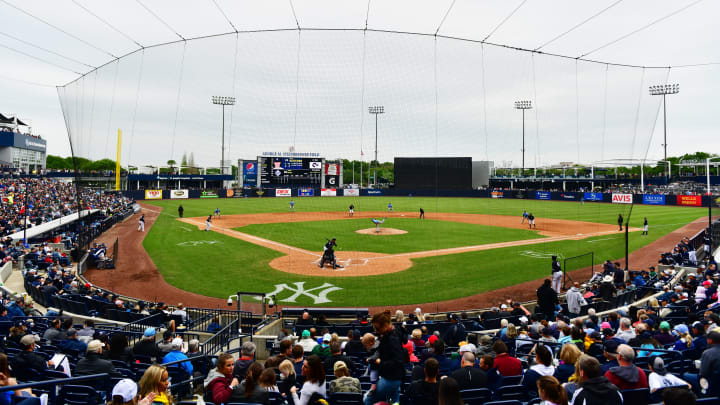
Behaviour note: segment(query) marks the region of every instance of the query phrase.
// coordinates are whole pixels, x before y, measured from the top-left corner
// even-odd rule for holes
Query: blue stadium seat
[[[514,400],[525,401],[527,394],[524,387],[521,385],[506,385],[499,388],[496,393],[500,400]]]
[[[625,390],[621,391],[623,398],[623,402],[634,405],[648,405],[650,402],[650,393],[648,388],[638,388],[640,389]]]
[[[330,405],[363,405],[363,395],[360,393],[347,393],[343,392],[341,393],[334,393],[330,395],[329,401]]]
[[[466,405],[481,405],[491,400],[491,391],[486,388],[480,388],[478,389],[469,389],[460,391],[461,397]]]
[[[486,402],[485,405],[523,405],[523,402],[522,402],[518,400],[498,400],[500,401],[496,401]]]
[[[98,404],[103,402],[101,397],[96,390],[96,389],[90,386],[78,385],[63,385],[60,389],[57,402],[61,404],[78,405]]]

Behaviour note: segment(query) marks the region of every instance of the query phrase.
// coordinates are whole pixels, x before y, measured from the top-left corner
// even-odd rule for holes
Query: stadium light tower
[[[224,134],[225,124],[225,106],[235,104],[235,97],[213,96],[212,101],[213,104],[222,106],[222,136],[221,165],[220,163],[221,174],[225,174],[224,171],[224,167],[225,161],[224,157],[225,151]]]
[[[384,106],[370,106],[368,109],[369,113],[375,115],[375,158],[374,181],[374,187],[377,187],[377,176],[378,154],[377,144],[378,134],[378,115],[384,113]]]
[[[667,84],[663,85],[659,85],[651,86],[649,88],[650,95],[661,95],[663,98],[663,111],[664,133],[664,141],[663,145],[664,149],[664,159],[667,163],[667,127],[666,104],[666,95],[676,94],[679,93],[679,84]],[[671,175],[668,169],[667,176],[669,180],[670,175]]]
[[[518,109],[522,111],[522,150],[521,148],[522,154],[522,170],[524,173],[525,163],[525,110],[532,109],[532,101],[515,101],[515,109]]]

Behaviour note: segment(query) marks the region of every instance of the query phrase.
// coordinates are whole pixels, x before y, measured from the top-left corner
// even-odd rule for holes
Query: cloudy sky
[[[250,158],[267,151],[317,152],[328,158],[369,158],[375,149],[375,122],[366,107],[382,104],[387,112],[378,118],[378,153],[381,160],[391,160],[393,156],[469,156],[515,167],[522,165],[522,113],[512,107],[516,100],[532,100],[534,108],[525,113],[525,166],[618,159],[662,159],[663,132],[661,98],[647,93],[651,84],[680,83],[680,93],[668,97],[668,154],[674,155],[701,150],[720,154],[716,94],[720,88],[720,49],[713,19],[720,14],[720,4],[712,1],[524,0],[387,1],[317,0],[238,1],[224,0],[144,0],[120,2],[107,0],[0,0],[4,26],[0,30],[0,113],[19,115],[47,140],[51,154],[69,155],[71,141],[76,154],[95,159],[114,156],[117,129],[124,131],[122,164],[159,164],[192,152],[198,165],[218,165],[221,148],[221,109],[210,102],[212,95],[235,96],[237,105],[226,108],[226,159]]]

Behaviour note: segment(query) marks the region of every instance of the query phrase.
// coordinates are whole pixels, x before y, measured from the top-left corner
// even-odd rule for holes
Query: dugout
[[[394,161],[395,187],[403,189],[419,189],[472,190],[472,157],[434,157],[430,158],[420,157],[408,157],[400,158],[396,157]]]

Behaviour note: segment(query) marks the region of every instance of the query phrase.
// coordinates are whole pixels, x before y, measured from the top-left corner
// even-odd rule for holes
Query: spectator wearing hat
[[[648,366],[651,372],[648,378],[648,384],[651,394],[663,388],[678,386],[685,386],[689,389],[693,388],[690,384],[668,372],[665,367],[664,360],[659,356],[651,356],[648,362]]]
[[[493,344],[493,349],[496,354],[493,365],[500,375],[505,376],[513,376],[522,374],[522,364],[520,360],[509,355],[507,347],[503,341],[499,340]]]
[[[704,352],[708,345],[708,340],[705,334],[705,326],[703,321],[697,321],[692,324],[692,328],[691,332],[693,337],[692,345],[696,355],[691,357],[696,359],[700,357],[703,352]]]
[[[692,337],[689,333],[689,329],[686,325],[682,324],[677,324],[673,329],[673,334],[677,336],[678,338],[674,345],[673,350],[680,351],[685,351],[693,348],[693,341]]]
[[[77,335],[77,330],[71,327],[66,333],[65,339],[64,339],[59,343],[58,347],[61,351],[66,352],[68,351],[80,353],[84,353],[87,349],[87,345],[82,341],[78,340]]]
[[[328,333],[325,333],[322,338],[322,344],[318,344],[313,348],[311,353],[318,356],[323,360],[331,355],[331,351],[329,345],[332,339],[332,335]]]
[[[616,291],[614,284],[614,279],[612,275],[608,275],[603,278],[598,289],[598,295],[602,300],[607,301],[611,301]]]
[[[253,342],[244,342],[241,348],[241,357],[234,363],[233,377],[237,378],[239,382],[240,381],[244,380],[248,370],[250,366],[254,361],[255,354],[256,350],[256,346]]]
[[[43,373],[41,372],[54,364],[50,361],[46,361],[44,357],[34,352],[36,345],[35,338],[31,335],[25,335],[20,340],[20,347],[23,350],[14,357],[10,359],[10,365],[14,373],[16,378],[22,381],[27,381],[33,379],[34,375],[26,370],[33,370],[38,373]]]
[[[634,365],[635,353],[633,349],[627,345],[623,344],[618,346],[618,354],[617,358],[619,366],[610,368],[604,375],[607,379],[621,390],[644,388],[648,388],[647,377],[643,370]]]
[[[450,317],[451,326],[447,330],[443,338],[443,339],[447,344],[449,346],[457,347],[461,341],[463,341],[466,339],[467,333],[463,324],[459,322],[459,318],[457,314],[451,314]]]
[[[352,378],[348,365],[345,361],[339,360],[334,363],[332,369],[335,377],[334,381],[330,381],[329,392],[331,394],[338,392],[358,393],[362,392],[360,381],[356,378]]]
[[[488,379],[486,373],[481,369],[475,367],[475,357],[473,353],[468,351],[462,353],[460,364],[460,368],[452,372],[450,376],[456,380],[460,386],[460,390],[483,388],[488,388]]]
[[[112,402],[113,405],[117,404],[132,405],[151,405],[156,396],[154,392],[150,393],[143,398],[137,400],[137,384],[131,379],[127,378],[119,381],[113,388],[111,396]]]
[[[163,357],[162,363],[164,364],[175,361],[187,359],[189,357],[182,352],[183,346],[183,340],[181,337],[177,337],[172,340],[172,350],[168,354]],[[174,366],[179,366],[187,372],[188,376],[191,376],[193,372],[193,364],[189,361],[185,361]]]
[[[670,324],[666,321],[662,321],[659,326],[659,332],[654,335],[653,334],[653,338],[659,342],[663,346],[667,345],[674,344],[676,340],[674,336],[670,332]]]
[[[24,309],[25,305],[24,298],[21,296],[15,298],[14,302],[7,306],[8,314],[7,316],[12,320],[15,317],[25,317]]]
[[[140,355],[149,357],[153,359],[157,359],[162,356],[156,346],[155,341],[156,329],[153,327],[149,327],[145,329],[142,339],[136,343],[133,347],[133,353],[136,355]]]
[[[113,377],[121,378],[122,374],[116,370],[111,361],[100,358],[103,350],[103,343],[99,340],[92,340],[87,346],[86,356],[79,360],[74,370],[74,375],[80,376],[85,375],[99,374],[106,373]]]
[[[605,342],[603,346],[603,355],[607,361],[601,365],[601,367],[603,374],[612,368],[619,366],[617,359],[618,354],[617,349],[619,346],[621,344],[614,340],[610,340]]]
[[[305,352],[310,353],[318,344],[315,340],[311,338],[311,334],[309,330],[303,330],[301,334],[301,338],[298,342],[298,344],[302,346],[304,351]]]

